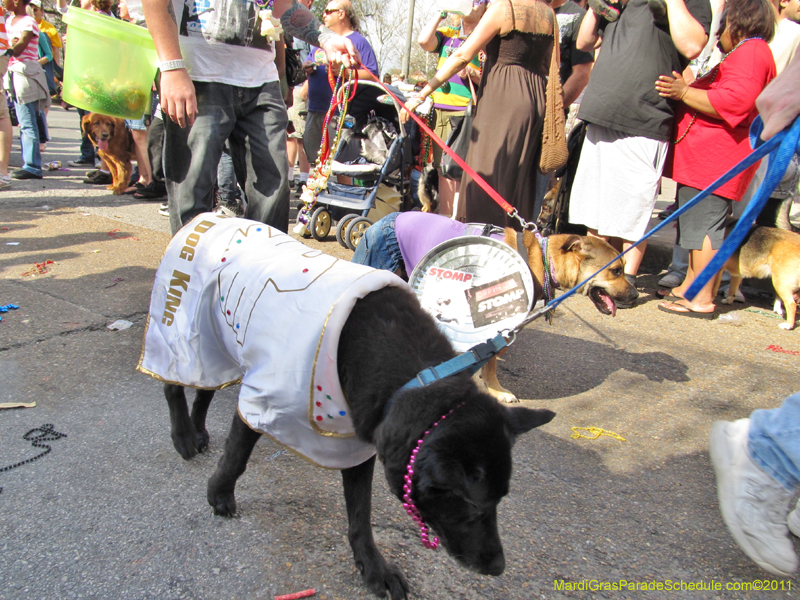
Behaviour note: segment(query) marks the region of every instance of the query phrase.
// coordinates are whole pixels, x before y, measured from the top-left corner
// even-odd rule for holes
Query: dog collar
[[[406,473],[404,477],[403,494],[403,506],[408,514],[420,528],[421,541],[424,546],[429,549],[436,549],[439,544],[439,538],[434,535],[431,540],[430,531],[414,502],[411,496],[412,492],[412,482],[416,458],[422,445],[432,431],[442,422],[453,413],[456,408],[460,408],[464,403],[462,402],[442,416],[427,430],[423,434],[412,451],[406,469]]]
[[[435,367],[427,368],[421,371],[410,381],[400,388],[400,391],[420,387],[425,387],[438,380],[463,372],[473,375],[488,361],[509,344],[501,333],[493,338],[474,346],[462,354]],[[384,413],[388,413],[391,403],[387,403]]]

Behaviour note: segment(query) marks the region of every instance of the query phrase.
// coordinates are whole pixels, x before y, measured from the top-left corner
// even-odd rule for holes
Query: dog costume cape
[[[386,286],[408,287],[402,280],[391,273],[340,260],[312,249],[288,235],[259,222],[207,213],[198,216],[174,236],[157,270],[139,370],[164,382],[205,389],[219,389],[241,381],[238,412],[250,427],[271,437],[319,466],[340,469],[360,464],[375,454],[375,447],[357,439],[338,377],[337,355],[340,332],[357,300]]]

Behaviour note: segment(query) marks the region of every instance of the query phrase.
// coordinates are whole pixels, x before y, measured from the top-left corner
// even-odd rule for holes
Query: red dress
[[[664,174],[679,183],[701,190],[707,187],[750,153],[749,127],[757,115],[755,100],[764,88],[777,74],[772,52],[765,40],[754,38],[745,41],[731,52],[719,65],[705,76],[692,83],[690,87],[708,90],[708,99],[721,118],[715,118],[694,110],[681,102],[676,110],[675,123],[675,140],[679,140],[671,148]],[[715,195],[737,201],[742,198],[757,168],[755,164],[716,190]]]

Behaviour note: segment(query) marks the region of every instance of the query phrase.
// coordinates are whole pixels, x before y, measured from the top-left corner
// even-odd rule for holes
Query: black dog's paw
[[[213,476],[208,482],[207,495],[207,500],[212,507],[215,515],[229,517],[235,516],[236,511],[236,503],[233,490],[228,490],[219,485]]]
[[[379,564],[375,564],[368,568],[361,562],[357,562],[356,566],[362,575],[365,586],[373,593],[380,597],[387,597],[387,593],[390,600],[406,600],[409,589],[408,583],[400,570],[396,565],[388,563],[380,556]]]
[[[200,435],[193,430],[185,432],[179,432],[173,431],[171,437],[174,447],[184,460],[189,460],[206,448],[208,443],[207,439],[204,447],[199,447]]]
[[[208,431],[204,429],[201,431],[197,431],[196,436],[196,448],[198,453],[202,453],[208,449],[210,438]]]

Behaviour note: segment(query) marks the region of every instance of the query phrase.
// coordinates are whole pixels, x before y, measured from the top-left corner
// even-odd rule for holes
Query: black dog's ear
[[[84,115],[81,121],[81,128],[83,136],[88,136],[91,140],[92,138],[89,126],[91,123],[92,113]]]
[[[555,417],[556,413],[547,409],[530,409],[523,407],[506,408],[506,419],[511,433],[515,436],[520,435],[549,422]]]

